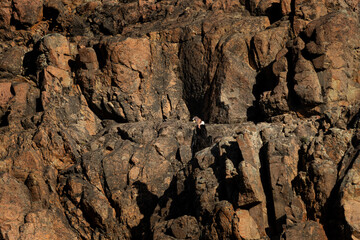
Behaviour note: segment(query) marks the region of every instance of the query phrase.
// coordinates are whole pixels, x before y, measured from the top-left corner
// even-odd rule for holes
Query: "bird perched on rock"
[[[204,121],[202,121],[199,117],[195,116],[192,120],[196,123],[196,126],[194,130],[192,141],[192,149],[193,155],[197,152],[211,145],[211,137],[207,135],[207,132]]]

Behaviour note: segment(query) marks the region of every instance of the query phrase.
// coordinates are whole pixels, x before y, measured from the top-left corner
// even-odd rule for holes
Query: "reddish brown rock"
[[[294,90],[296,94],[299,98],[303,105],[308,106],[315,106],[320,104],[323,102],[322,91],[320,83],[316,73],[310,61],[300,58],[296,63],[294,79]]]
[[[92,48],[86,47],[88,48],[84,47],[79,49],[79,61],[85,65],[81,67],[84,67],[89,70],[97,70],[99,67],[99,65],[96,53],[94,49]]]
[[[172,235],[176,238],[181,239],[199,239],[200,235],[200,229],[199,229],[197,220],[194,217],[185,215],[176,219],[171,223],[170,227]]]
[[[71,59],[71,55],[69,42],[66,37],[60,34],[56,33],[57,34],[51,34],[47,35],[42,39],[40,43],[39,50],[45,57],[38,57],[38,68],[41,69],[48,65],[51,65],[58,68],[66,71],[70,71],[69,60]]]
[[[278,81],[278,83],[273,90],[263,92],[260,96],[259,104],[262,110],[267,116],[271,116],[281,114],[289,111],[289,90],[287,85],[288,65],[288,61],[286,57],[289,51],[285,48],[278,53],[272,66],[272,71]]]
[[[233,233],[233,229],[232,227],[234,215],[235,213],[233,207],[229,202],[225,201],[220,201],[216,206],[214,210],[214,218],[213,223],[211,227],[216,231],[217,235],[208,236],[209,239],[224,239],[229,238],[231,237]]]
[[[265,203],[266,201],[261,181],[260,174],[259,170],[249,163],[245,161],[241,161],[239,165],[239,184],[241,185],[237,203],[239,207],[242,207],[251,204]]]
[[[43,15],[43,2],[42,0],[34,2],[33,2],[29,0],[15,0],[14,2],[13,0],[14,9],[13,13],[14,19],[18,21],[22,24],[26,26],[31,26],[40,21]]]
[[[290,14],[292,10],[291,9],[291,0],[282,0],[280,1],[281,5],[281,11],[283,15],[288,15]]]
[[[270,1],[201,0],[155,1],[39,1],[30,5],[28,1],[0,2],[0,79],[0,170],[2,177],[1,194],[0,239],[173,239],[177,238],[236,239],[262,239],[282,237],[288,239],[326,239],[323,226],[329,238],[346,239],[358,237],[357,173],[359,110],[359,60],[358,1],[345,0],[299,1],[278,0]],[[214,138],[214,145],[194,154],[191,145],[194,126],[188,121],[195,114],[205,119],[208,134]]]
[[[319,223],[312,221],[306,221],[308,222],[297,224],[285,230],[281,237],[281,239],[294,239],[292,238],[301,239],[324,240],[328,239],[323,228]]]
[[[66,221],[64,216],[59,215],[58,211],[44,210],[39,211],[30,213],[26,215],[25,220],[25,224],[21,228],[21,238],[26,240],[35,239],[43,240],[51,238],[52,239],[58,239],[58,240],[66,238],[71,239],[78,239],[77,234],[71,229]]]
[[[0,106],[2,109],[6,109],[8,105],[9,100],[13,97],[13,94],[11,92],[11,82],[1,82],[0,85]]]
[[[289,26],[287,22],[282,22],[281,26],[267,29],[256,34],[253,39],[254,44],[254,48],[256,60],[259,68],[263,68],[267,66],[274,61],[277,55],[284,47],[288,39],[289,30]]]
[[[109,38],[101,43],[101,48],[105,56],[108,56],[103,69],[103,73],[99,72],[90,72],[94,69],[78,72],[82,77],[81,83],[85,88],[86,93],[95,87],[98,91],[91,91],[87,96],[96,109],[103,109],[101,114],[112,116],[120,121],[134,121],[158,119],[169,119],[173,118],[188,119],[189,117],[188,111],[184,102],[181,98],[182,94],[180,91],[180,80],[176,78],[175,74],[170,67],[168,75],[160,74],[155,70],[159,68],[157,61],[163,61],[164,56],[161,53],[161,42],[155,38],[150,42],[148,38],[128,38],[124,40],[119,38]],[[162,86],[163,79],[167,79],[168,83],[167,86]],[[79,60],[84,62],[85,66],[87,60],[83,57]],[[157,47],[158,44],[160,52],[154,52]],[[96,63],[94,56],[91,61]],[[176,65],[173,60],[171,64]],[[84,53],[80,51],[82,57]],[[173,57],[173,52],[169,55]]]
[[[221,47],[221,65],[219,66],[213,81],[210,96],[212,99],[207,103],[207,107],[209,107],[208,116],[209,122],[230,123],[244,122],[249,116],[248,110],[252,105],[255,98],[253,94],[249,94],[256,81],[256,72],[252,67],[250,62],[248,50],[251,38],[256,31],[262,30],[269,24],[266,18],[261,18],[255,19],[251,18],[245,19],[236,23],[238,24],[232,28],[236,29],[239,25],[250,24],[257,27],[250,30],[245,35],[243,31],[236,32],[229,34],[226,40],[220,38],[219,43]],[[212,31],[208,33],[214,39],[219,32]],[[222,22],[213,24],[216,26]]]
[[[195,177],[195,186],[196,194],[199,198],[199,204],[200,209],[199,209],[201,213],[212,212],[215,206],[215,201],[216,191],[219,184],[216,177],[213,172],[212,168],[207,168],[207,169],[203,171],[198,173]]]
[[[258,229],[258,227],[253,219],[247,210],[243,210],[239,209],[235,211],[234,222],[234,227],[233,225],[234,231],[234,236],[236,236],[236,239],[260,239],[260,235]]]
[[[268,131],[273,133],[268,140],[266,150],[266,163],[269,173],[268,171],[267,187],[271,186],[271,192],[274,205],[274,218],[283,221],[286,219],[283,219],[286,214],[285,208],[290,205],[295,195],[295,193],[292,187],[292,182],[298,174],[298,165],[299,157],[298,152],[300,148],[295,136],[290,136],[287,138],[280,133],[277,134],[273,132],[276,128],[271,129],[265,129],[264,132]],[[278,229],[282,227],[279,221],[274,227]]]
[[[8,28],[10,27],[11,15],[12,14],[11,1],[9,0],[5,0],[7,1],[2,1],[0,4],[0,28]]]
[[[358,236],[360,231],[360,219],[358,214],[359,210],[359,189],[360,177],[358,172],[359,168],[360,158],[358,157],[354,160],[354,164],[342,181],[340,189],[341,197],[341,201],[340,203],[342,212],[343,212],[347,227],[344,232],[345,236],[354,238]]]
[[[1,71],[5,71],[15,75],[19,75],[22,73],[24,56],[25,54],[25,50],[21,47],[14,47],[7,50],[0,55],[0,69]]]
[[[347,106],[354,104],[359,104],[355,96],[359,96],[359,87],[355,79],[354,70],[359,63],[352,49],[356,48],[360,43],[358,40],[359,32],[356,20],[348,15],[341,13],[331,13],[309,24],[305,31],[306,35],[310,38],[313,34],[315,41],[307,44],[305,49],[311,54],[313,54],[312,61],[317,68],[319,80],[323,93],[324,102],[326,102],[325,112],[330,115],[333,122],[337,122],[341,117],[337,115],[341,108]],[[344,22],[349,27],[345,29],[335,23],[339,21]],[[330,110],[332,108],[338,110]]]
[[[249,10],[254,13],[263,15],[267,15],[272,16],[272,14],[270,14],[271,10],[272,10],[275,8],[279,8],[280,2],[280,0],[263,1],[259,0],[250,0],[248,4],[250,9]],[[273,14],[275,15],[277,13],[276,10]]]
[[[31,200],[29,192],[25,185],[17,180],[17,179],[6,173],[2,173],[0,177],[0,207],[0,236],[4,238],[15,239],[21,236],[20,230],[20,226],[24,225],[24,219],[27,214],[31,208]]]

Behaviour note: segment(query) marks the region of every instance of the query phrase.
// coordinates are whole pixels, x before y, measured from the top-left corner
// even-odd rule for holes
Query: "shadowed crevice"
[[[268,149],[268,145],[267,143],[261,147],[259,154],[260,160],[261,165],[260,170],[261,181],[266,199],[266,204],[269,227],[266,230],[267,235],[271,237],[271,239],[277,239],[273,237],[279,236],[281,232],[278,232],[278,219],[276,219],[275,208],[272,189],[271,175],[269,163],[267,153]]]

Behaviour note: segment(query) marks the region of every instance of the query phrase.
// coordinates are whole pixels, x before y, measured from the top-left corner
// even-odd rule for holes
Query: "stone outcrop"
[[[358,239],[360,235],[359,203],[360,141],[360,60],[359,1],[341,0],[306,1],[274,0],[270,1],[198,0],[133,1],[3,0],[0,7],[0,239],[239,239]],[[195,126],[189,121],[195,115],[204,119],[212,145],[195,153],[192,142]]]

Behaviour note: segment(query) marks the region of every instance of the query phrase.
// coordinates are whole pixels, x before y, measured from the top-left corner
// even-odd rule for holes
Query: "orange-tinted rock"
[[[305,221],[307,222],[297,224],[286,229],[283,234],[282,233],[281,239],[296,239],[303,240],[307,239],[314,240],[326,240],[328,239],[323,228],[319,223],[312,221]]]
[[[341,202],[340,202],[342,213],[344,216],[347,226],[350,226],[344,231],[345,236],[353,237],[353,238],[358,236],[360,232],[360,228],[359,207],[359,201],[360,197],[359,193],[360,187],[360,175],[359,177],[360,158],[358,157],[354,160],[354,164],[348,172],[344,178],[341,184],[340,190],[341,196]]]
[[[71,55],[69,42],[65,36],[55,33],[57,34],[51,34],[47,35],[42,39],[39,48],[40,52],[45,55],[45,60],[44,58],[45,63],[40,64],[51,65],[66,71],[70,71],[69,60],[71,59]]]
[[[324,102],[326,102],[325,112],[329,115],[333,122],[338,122],[342,117],[338,116],[337,112],[342,111],[341,108],[353,104],[358,104],[358,97],[360,93],[360,86],[356,81],[357,76],[355,70],[360,63],[354,53],[353,49],[360,45],[359,36],[360,32],[356,20],[348,15],[341,13],[331,13],[315,21],[311,22],[305,30],[307,37],[314,37],[314,42],[310,41],[306,46],[305,50],[311,54],[313,63],[317,68],[317,73],[323,94]],[[349,26],[345,28],[337,24],[339,21]]]
[[[29,150],[23,152],[18,156],[14,159],[13,171],[13,175],[25,182],[25,181],[28,177],[29,173],[33,171],[42,171],[42,165],[41,158],[37,152],[33,150]]]
[[[258,229],[258,227],[254,220],[249,214],[250,213],[246,210],[237,209],[235,213],[234,222],[234,234],[236,237],[236,239],[260,239],[260,235]]]
[[[25,50],[21,47],[14,47],[9,49],[0,55],[0,70],[8,72],[15,75],[20,75],[22,72],[23,61],[25,53]]]
[[[0,28],[9,28],[10,26],[11,16],[12,12],[11,5],[11,1],[9,0],[4,0],[6,1],[1,1],[0,6]]]
[[[280,1],[281,3],[281,10],[283,15],[288,15],[290,14],[292,10],[291,9],[291,0],[282,0]]]
[[[43,16],[43,11],[42,13],[43,7],[43,1],[41,0],[34,2],[30,0],[15,0],[14,2],[13,0],[14,9],[13,13],[14,19],[18,21],[22,24],[26,26],[28,25],[31,26],[40,21]]]
[[[289,29],[288,23],[284,22],[280,27],[267,29],[256,34],[253,39],[254,44],[254,48],[257,64],[261,68],[265,67],[274,61],[277,55],[284,47],[288,39]]]
[[[317,75],[315,71],[311,62],[301,58],[297,62],[295,69],[294,82],[294,90],[296,94],[299,98],[302,103],[306,106],[314,106],[318,105],[323,102],[322,89]]]
[[[261,181],[260,174],[259,170],[250,163],[243,161],[239,163],[239,183],[240,187],[237,205],[238,204],[239,207],[243,207],[247,205],[251,205],[255,204],[264,203],[266,202],[266,200],[264,192]]]
[[[212,226],[216,227],[217,233],[219,239],[224,239],[229,238],[232,236],[233,232],[233,226],[232,226],[235,213],[233,207],[229,202],[225,201],[220,201],[216,206],[214,210],[214,225]]]
[[[194,240],[199,238],[201,233],[200,234],[200,229],[199,229],[197,220],[194,217],[185,215],[176,219],[171,223],[170,227],[172,234],[175,238],[184,239],[194,239]]]
[[[21,0],[11,1],[5,0],[0,3],[0,170],[3,174],[0,197],[0,239],[196,239],[265,239],[282,237],[288,239],[324,239],[324,226],[327,235],[337,239],[349,239],[359,237],[357,164],[359,136],[359,41],[358,0],[295,0],[248,1],[240,0],[114,1],[56,0],[32,2]],[[215,140],[212,146],[196,153],[192,152],[193,125],[188,121],[195,114],[205,119],[208,134]]]
[[[65,221],[65,216],[61,215],[59,216],[58,212],[50,210],[44,210],[46,209],[35,212],[32,212],[26,215],[25,219],[25,223],[21,229],[21,238],[26,240],[35,239],[43,240],[50,239],[58,240],[63,239],[78,239],[77,235],[69,226]]]
[[[11,92],[11,82],[1,82],[0,85],[0,106],[2,109],[6,109],[7,105],[9,101],[13,96],[13,94]]]
[[[300,148],[294,135],[288,138],[284,137],[281,133],[277,133],[273,132],[267,144],[266,153],[266,165],[268,165],[269,177],[267,180],[271,186],[271,192],[274,204],[274,217],[279,220],[276,227],[281,229],[281,219],[286,213],[285,208],[290,205],[295,195],[292,185],[292,182],[295,178],[298,172],[298,166],[299,156],[297,153]],[[272,129],[270,132],[274,131],[276,129]],[[269,224],[275,224],[270,222],[269,222]]]
[[[93,70],[95,70],[99,68],[99,65],[96,53],[94,49],[92,48],[83,48],[79,49],[79,61],[85,65],[86,69]]]
[[[30,210],[31,206],[31,199],[28,190],[24,184],[20,182],[15,178],[6,173],[2,173],[0,176],[0,222],[1,236],[4,237],[6,236],[10,239],[16,239],[20,238],[20,226],[24,224],[24,218]]]

